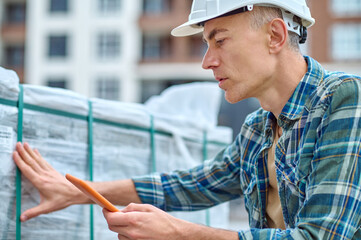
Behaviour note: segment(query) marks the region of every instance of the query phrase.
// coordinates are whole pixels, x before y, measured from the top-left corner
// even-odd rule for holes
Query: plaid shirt
[[[359,77],[337,72],[329,72],[323,69],[319,63],[309,57],[305,57],[308,64],[308,71],[283,109],[278,119],[278,124],[284,131],[277,144],[275,160],[279,192],[286,230],[267,228],[266,209],[269,182],[267,166],[267,155],[273,141],[273,130],[277,120],[272,113],[261,109],[249,115],[236,140],[214,158],[195,168],[187,171],[175,171],[171,173],[137,178],[133,178],[138,194],[143,202],[152,204],[167,211],[179,211],[198,210],[239,197],[244,194],[246,207],[249,214],[250,231],[239,231],[239,239],[361,239],[361,175],[360,147],[361,137],[361,82]]]

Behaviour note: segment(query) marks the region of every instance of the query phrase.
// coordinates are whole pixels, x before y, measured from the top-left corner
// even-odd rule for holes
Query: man
[[[305,42],[306,28],[314,23],[304,0],[215,0],[211,1],[194,0],[189,21],[174,30],[173,35],[188,35],[203,31],[203,36],[209,47],[203,59],[203,68],[212,70],[220,88],[224,90],[227,101],[234,103],[250,97],[256,97],[263,108],[249,115],[234,143],[225,149],[214,158],[189,171],[180,171],[105,183],[91,184],[113,203],[127,206],[120,213],[103,212],[111,230],[118,233],[118,239],[328,239],[361,239],[360,223],[361,217],[361,182],[359,161],[361,141],[361,101],[360,97],[361,79],[347,74],[327,72],[312,58],[302,56],[298,48],[298,42]],[[18,144],[13,156],[17,165],[39,190],[41,197],[40,205],[23,213],[22,220],[30,219],[40,214],[61,209],[73,204],[91,203],[80,192],[76,190],[35,151],[26,144]],[[198,225],[174,218],[161,210],[198,210],[239,197],[244,194],[246,206],[249,216],[250,230],[235,232]]]

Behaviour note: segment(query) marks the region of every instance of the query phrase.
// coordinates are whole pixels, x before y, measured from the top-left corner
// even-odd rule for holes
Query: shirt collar
[[[303,78],[297,86],[294,92],[284,107],[278,119],[287,120],[295,120],[300,118],[303,112],[306,103],[309,99],[310,95],[315,91],[321,82],[325,74],[324,68],[315,60],[310,57],[304,56],[306,63],[307,61],[308,68],[306,73]]]
[[[305,56],[304,58],[308,65],[306,73],[300,82],[297,86],[294,92],[287,102],[278,118],[278,122],[279,126],[284,127],[291,121],[299,119],[302,115],[306,104],[309,100],[313,92],[315,91],[322,81],[325,75],[325,71],[323,67],[315,60],[308,56]],[[266,135],[270,135],[272,130],[273,125],[277,118],[270,112],[268,112],[265,126],[264,130]]]

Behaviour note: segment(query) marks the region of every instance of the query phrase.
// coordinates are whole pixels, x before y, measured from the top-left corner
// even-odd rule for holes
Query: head
[[[249,97],[259,97],[270,87],[271,79],[275,76],[280,56],[286,51],[299,54],[290,47],[288,41],[288,32],[285,24],[283,20],[275,15],[276,11],[269,9],[265,11],[271,11],[267,16],[263,15],[265,9],[259,9],[256,7],[253,12],[248,12],[212,19],[204,23],[203,37],[208,46],[208,48],[203,60],[202,67],[213,71],[215,79],[219,82],[219,87],[225,91],[225,96],[227,101],[234,103]],[[263,21],[256,19],[257,15],[262,15]]]
[[[203,31],[203,37],[209,46],[203,60],[203,68],[213,70],[214,75],[220,86],[226,93],[225,97],[229,102],[234,103],[246,98],[253,97],[259,98],[263,94],[272,86],[272,79],[276,77],[275,71],[280,64],[279,57],[291,52],[300,55],[298,43],[304,40],[304,29],[314,23],[304,0],[206,0],[194,0],[188,22],[176,28],[171,32],[175,36],[188,36]]]

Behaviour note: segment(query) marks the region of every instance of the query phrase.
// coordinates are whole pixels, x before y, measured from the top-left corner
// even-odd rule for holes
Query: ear
[[[276,18],[271,21],[268,26],[269,38],[269,52],[272,53],[277,53],[282,50],[286,43],[288,36],[288,32],[287,27],[283,20],[279,18]]]

